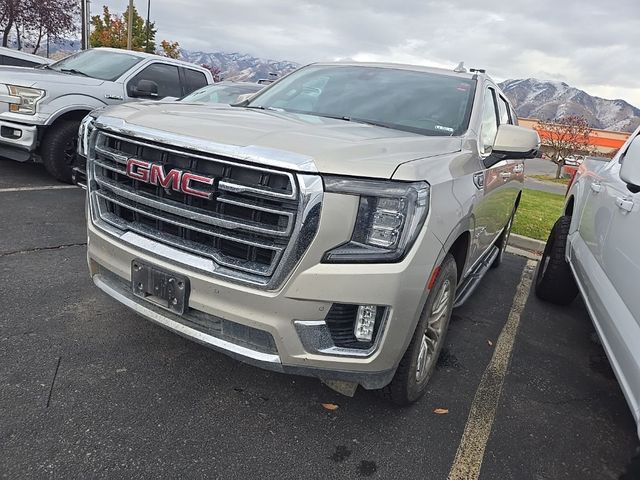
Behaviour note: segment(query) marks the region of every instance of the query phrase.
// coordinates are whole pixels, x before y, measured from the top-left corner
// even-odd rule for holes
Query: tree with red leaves
[[[200,65],[210,71],[213,77],[213,81],[216,83],[221,81],[222,79],[221,75],[222,71],[218,66],[206,64],[204,64]]]
[[[564,164],[567,158],[578,153],[587,154],[592,154],[592,149],[589,142],[591,130],[586,119],[583,117],[575,115],[569,115],[555,121],[547,120],[538,122],[536,129],[539,133],[548,158],[557,166],[556,174],[556,178],[560,178]]]

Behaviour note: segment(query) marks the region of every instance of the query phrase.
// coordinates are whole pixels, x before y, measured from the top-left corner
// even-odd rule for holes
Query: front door
[[[601,334],[630,405],[637,415],[640,398],[640,298],[638,286],[640,279],[640,250],[637,245],[640,234],[640,193],[635,193],[620,177],[621,162],[640,162],[640,136],[631,142],[638,142],[637,149],[625,148],[620,157],[611,161],[594,177],[587,178],[586,202],[580,219],[579,232],[589,254],[576,256],[579,278],[584,289],[596,324]]]
[[[475,211],[475,223],[471,260],[474,264],[495,241],[501,231],[507,223],[515,202],[515,198],[519,189],[514,187],[522,175],[522,163],[510,160],[502,160],[476,175],[476,184],[482,190]],[[492,88],[487,88],[484,93],[483,108],[483,117],[480,136],[480,143],[479,147],[481,155],[487,158],[491,153],[497,133],[499,122],[496,91]],[[478,176],[482,176],[481,180],[478,184]]]

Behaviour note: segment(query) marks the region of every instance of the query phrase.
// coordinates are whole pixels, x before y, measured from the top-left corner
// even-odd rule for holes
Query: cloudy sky
[[[497,80],[531,77],[564,81],[589,93],[607,98],[622,98],[640,108],[640,0],[474,0],[235,0],[231,1],[183,0],[151,0],[151,18],[158,28],[157,41],[166,39],[178,41],[182,47],[190,50],[240,52],[271,59],[296,61],[300,63],[347,58],[366,61],[387,61],[451,67],[463,60],[466,66],[485,68]],[[128,0],[92,0],[92,14],[107,3],[113,12],[123,12]],[[136,0],[136,8],[146,17],[147,0]]]

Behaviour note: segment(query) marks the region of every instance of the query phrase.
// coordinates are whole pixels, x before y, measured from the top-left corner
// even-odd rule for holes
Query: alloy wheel
[[[425,380],[437,358],[446,328],[448,311],[452,294],[451,282],[447,279],[441,286],[436,296],[427,320],[426,328],[423,334],[417,361],[416,374],[416,382],[420,383]]]

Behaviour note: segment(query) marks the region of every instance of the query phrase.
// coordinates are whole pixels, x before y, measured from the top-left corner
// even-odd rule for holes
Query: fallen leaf
[[[487,340],[487,342],[489,346],[493,346],[493,342],[491,340]]]
[[[324,409],[330,411],[334,411],[338,409],[339,407],[338,405],[331,403],[323,403],[321,404]]]
[[[441,415],[445,415],[449,413],[449,409],[447,408],[437,408],[432,411],[436,414]]]

